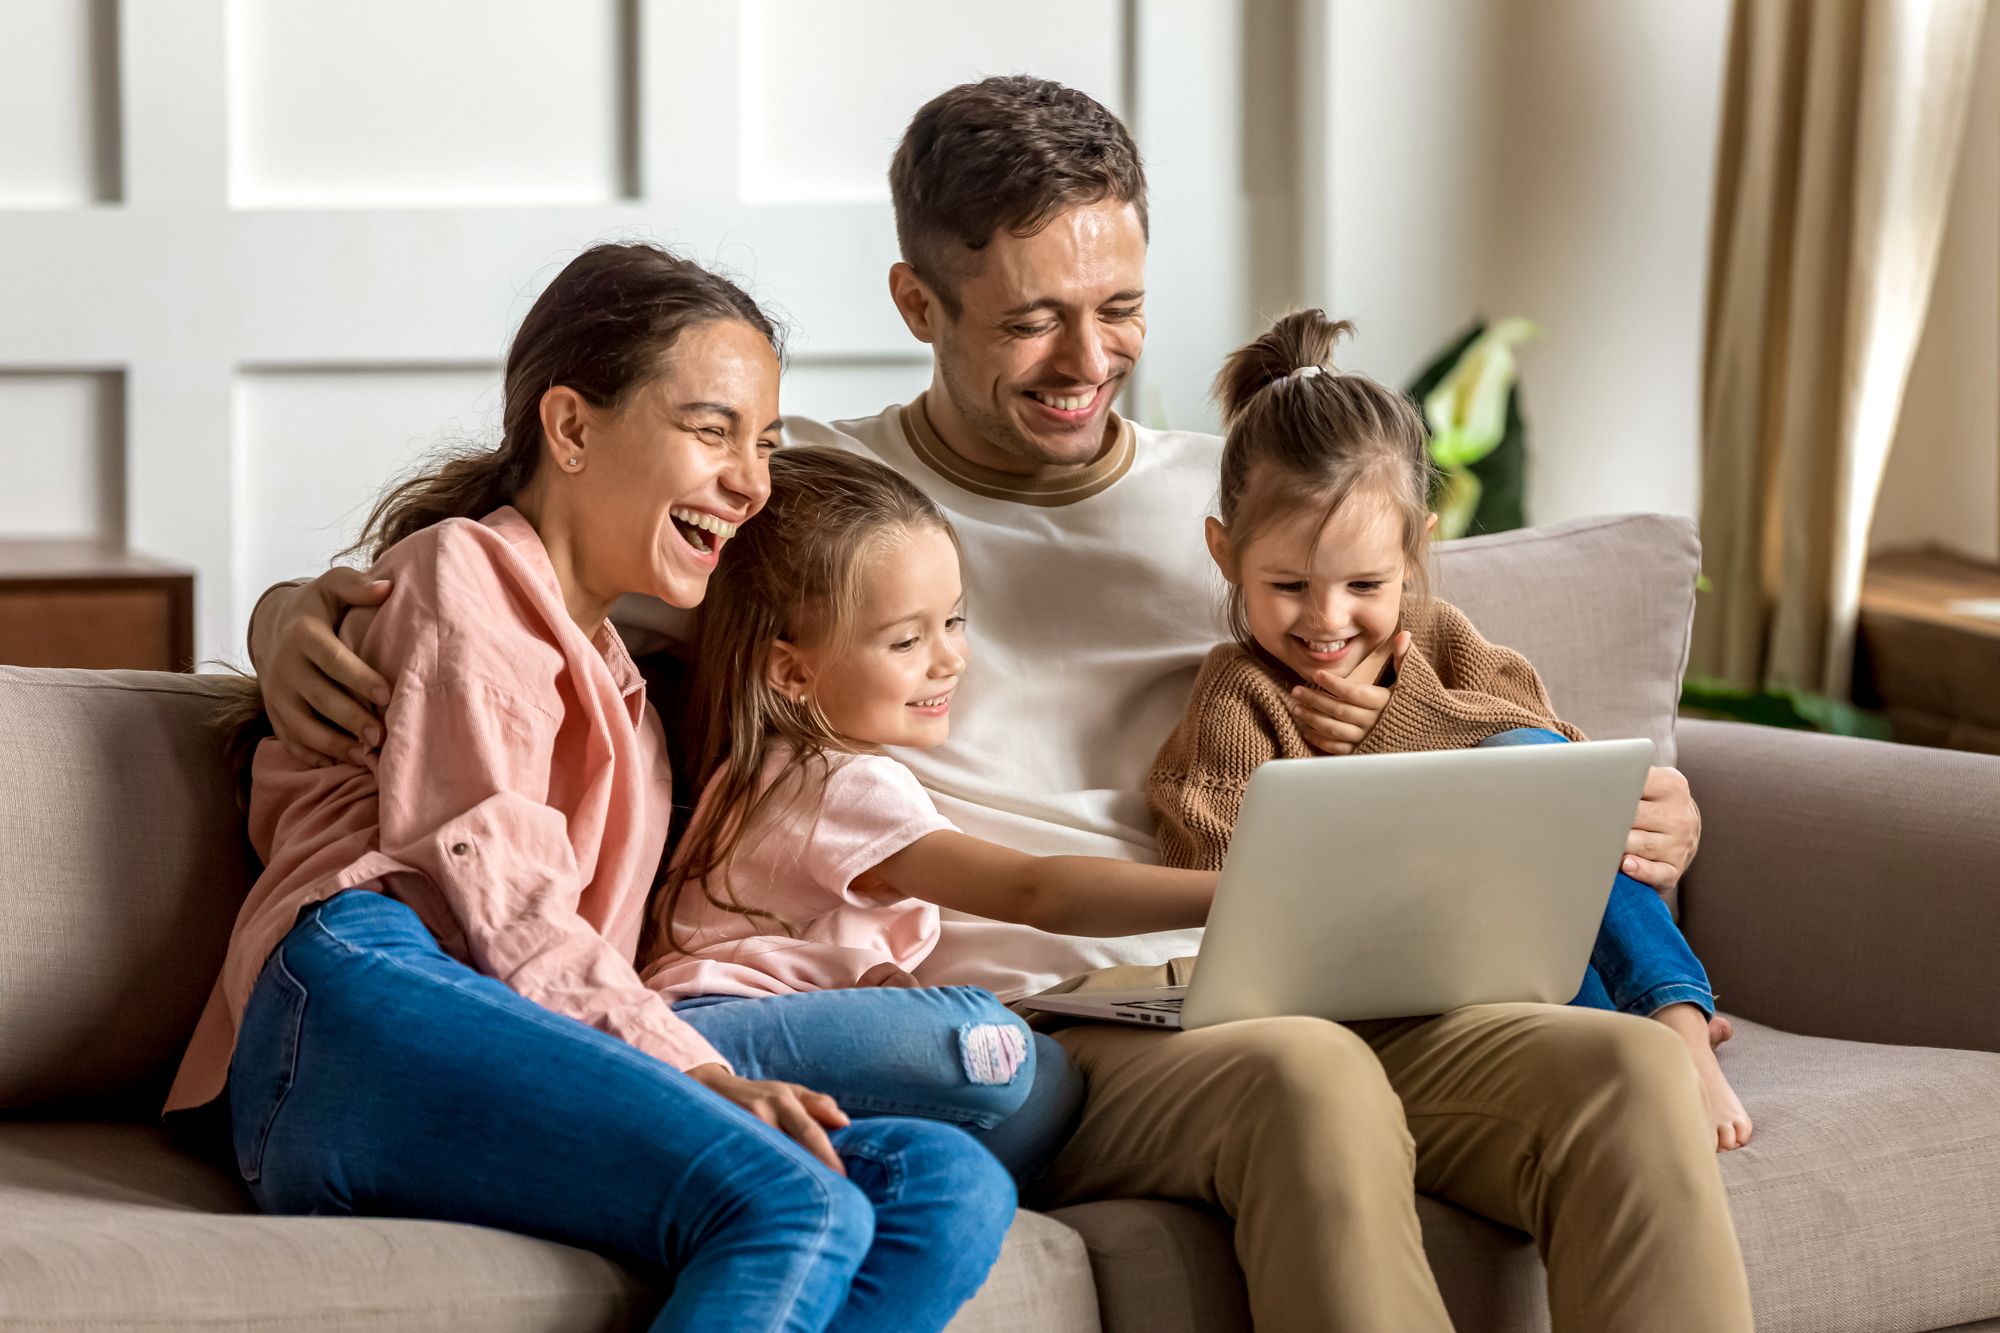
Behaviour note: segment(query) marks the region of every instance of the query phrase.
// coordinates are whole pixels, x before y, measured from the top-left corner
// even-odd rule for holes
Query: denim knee
[[[920,1118],[882,1118],[861,1122],[841,1136],[840,1149],[849,1166],[851,1177],[875,1202],[878,1212],[892,1207],[915,1208],[940,1221],[932,1234],[952,1237],[952,1246],[984,1254],[989,1265],[1012,1221],[1018,1199],[1013,1179],[1000,1162],[971,1136],[954,1126]],[[873,1188],[866,1163],[876,1163],[885,1179],[880,1189]]]
[[[974,1125],[986,1130],[1019,1110],[1033,1089],[1036,1071],[1037,1047],[1033,1033],[1023,1019],[998,1001],[991,993],[977,987],[953,987],[967,1008],[955,1032],[958,1064],[965,1083],[959,1094]]]
[[[757,1246],[781,1245],[832,1275],[849,1281],[860,1267],[875,1239],[875,1206],[859,1186],[811,1163],[788,1161],[746,1189],[723,1210],[715,1238],[725,1244],[733,1238]]]

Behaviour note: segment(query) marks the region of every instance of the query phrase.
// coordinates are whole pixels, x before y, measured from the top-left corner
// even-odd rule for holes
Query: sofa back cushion
[[[0,1110],[78,1103],[109,1114],[154,1112],[218,970],[234,917],[255,873],[221,739],[206,721],[218,691],[213,679],[168,674],[0,668]]]
[[[0,669],[0,1110],[92,1101],[141,1115],[155,1110],[220,966],[233,918],[255,873],[231,774],[208,718],[222,687],[212,678],[146,673]],[[1691,523],[1677,518],[1629,515],[1453,542],[1439,550],[1438,593],[1460,606],[1489,638],[1525,652],[1540,670],[1562,715],[1596,737],[1650,736],[1665,763],[1672,762],[1674,707],[1686,651],[1698,550]]]
[[[1674,725],[1688,649],[1701,548],[1692,521],[1681,517],[1637,514],[1582,519],[1556,525],[1459,540],[1438,546],[1436,593],[1464,611],[1487,639],[1521,651],[1538,668],[1560,716],[1596,739],[1647,737],[1655,743],[1657,764],[1674,764]]]

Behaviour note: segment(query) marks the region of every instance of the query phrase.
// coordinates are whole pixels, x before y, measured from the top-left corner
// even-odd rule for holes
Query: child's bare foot
[[[1721,1069],[1712,1044],[1713,1025],[1692,1004],[1670,1005],[1651,1016],[1680,1035],[1695,1066],[1705,1108],[1715,1133],[1717,1152],[1733,1150],[1749,1143],[1753,1129],[1752,1121]],[[1726,1020],[1715,1020],[1722,1022],[1726,1040],[1730,1030]]]
[[[1733,1038],[1733,1024],[1725,1017],[1717,1013],[1708,1021],[1708,1035],[1711,1048],[1716,1048]]]

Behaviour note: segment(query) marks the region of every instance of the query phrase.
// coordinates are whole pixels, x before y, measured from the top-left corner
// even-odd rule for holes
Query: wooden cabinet
[[[27,666],[189,670],[193,659],[193,571],[87,540],[0,539],[0,663]]]
[[[1887,711],[1898,741],[2000,754],[2000,567],[1937,550],[1878,553],[1870,559],[1860,601],[1856,687],[1856,702]]]

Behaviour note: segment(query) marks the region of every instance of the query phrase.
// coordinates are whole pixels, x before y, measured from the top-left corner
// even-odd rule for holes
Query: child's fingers
[[[1366,725],[1373,715],[1369,709],[1346,698],[1304,688],[1296,688],[1291,692],[1290,701],[1291,709],[1295,717],[1327,717],[1360,725]]]
[[[1318,692],[1322,697],[1329,696],[1340,701],[1377,712],[1387,703],[1389,692],[1386,688],[1364,681],[1358,670],[1355,675],[1344,678],[1325,673],[1315,678],[1320,688]]]
[[[1325,752],[1332,752],[1331,747],[1337,745],[1345,745],[1351,748],[1366,735],[1367,727],[1322,717],[1305,717],[1298,720],[1301,733],[1308,743]]]

